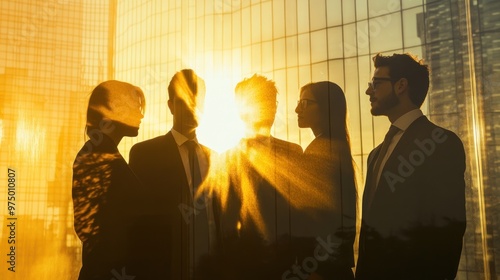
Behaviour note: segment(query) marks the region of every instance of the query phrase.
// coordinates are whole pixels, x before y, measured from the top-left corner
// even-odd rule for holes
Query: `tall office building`
[[[500,25],[495,19],[500,13],[500,3],[496,1],[426,1],[424,13],[418,15],[420,20],[419,31],[420,38],[425,42],[423,56],[431,67],[431,80],[432,87],[428,98],[430,118],[440,124],[453,130],[461,137],[465,144],[468,161],[466,177],[468,185],[467,194],[467,227],[460,269],[460,278],[475,277],[483,278],[491,275],[492,279],[500,277],[500,261],[495,253],[499,250],[500,238],[498,214],[500,177],[498,171],[500,151],[499,126],[494,120],[499,118],[498,105],[500,101],[499,82],[500,48],[497,43],[500,31]]]
[[[14,273],[7,270],[11,266],[3,254],[0,269],[0,279],[71,279],[78,271],[80,243],[73,230],[71,195],[72,163],[84,140],[84,132],[86,103],[92,87],[109,77],[112,54],[109,48],[110,38],[114,38],[114,32],[110,32],[110,4],[105,1],[50,1],[9,0],[0,2],[0,114],[1,148],[0,152],[1,182],[7,182],[7,167],[16,171],[15,212],[17,227],[14,235],[7,226],[7,194],[2,186],[0,220],[1,252],[7,252],[14,243],[2,242],[12,235],[16,238],[15,249],[17,256]]]

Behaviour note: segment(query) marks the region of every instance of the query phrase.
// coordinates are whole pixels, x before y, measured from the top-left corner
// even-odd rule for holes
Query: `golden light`
[[[1,146],[3,135],[3,120],[0,119],[0,144]]]
[[[221,73],[208,73],[203,77],[206,85],[206,94],[205,98],[204,109],[197,132],[197,136],[200,142],[219,153],[221,153],[235,146],[244,135],[244,126],[237,111],[234,98],[234,85],[239,81],[233,81],[225,76]]]
[[[253,139],[242,141],[235,147],[221,154],[213,155],[209,175],[197,195],[204,193],[215,194],[219,201],[223,215],[236,215],[240,218],[234,226],[239,231],[249,225],[254,225],[264,238],[271,237],[272,231],[267,209],[274,206],[268,204],[269,199],[273,200],[274,196],[283,198],[291,207],[313,218],[318,210],[338,211],[334,198],[335,192],[335,187],[323,181],[323,178],[317,177],[305,170],[297,168],[301,159],[300,154],[292,155],[291,151],[280,151],[270,149],[267,143],[261,143]],[[235,201],[241,206],[237,209],[233,207]]]
[[[16,152],[21,156],[23,161],[34,163],[38,162],[41,156],[45,150],[45,146],[46,130],[41,122],[36,118],[29,116],[25,112],[21,113],[17,122],[16,129]]]

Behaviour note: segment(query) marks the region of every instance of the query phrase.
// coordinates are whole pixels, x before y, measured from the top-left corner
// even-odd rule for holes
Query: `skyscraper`
[[[499,64],[500,47],[493,41],[498,37],[500,25],[492,19],[500,13],[500,6],[497,1],[426,1],[425,12],[419,15],[422,23],[419,27],[419,34],[424,44],[423,56],[431,68],[431,90],[428,98],[430,118],[442,125],[451,129],[459,134],[465,144],[468,160],[468,166],[466,176],[468,184],[467,195],[467,227],[460,271],[460,277],[495,277],[500,273],[500,262],[494,251],[497,251],[500,237],[498,219],[492,218],[498,216],[500,202],[498,198],[500,178],[497,171],[499,152],[498,125],[493,120],[498,118],[498,104],[500,99],[497,91],[498,83],[494,77],[499,75],[495,71]]]
[[[0,279],[67,279],[79,271],[73,264],[79,259],[80,243],[73,230],[71,196],[72,161],[83,140],[85,122],[84,117],[87,99],[93,86],[109,77],[110,53],[109,42],[114,36],[110,31],[110,6],[109,2],[65,1],[7,1],[0,2],[0,99],[1,140],[0,163],[3,169],[10,168],[16,171],[15,211],[13,216],[17,218],[15,250],[17,255],[15,273],[9,272],[6,265],[10,265],[2,259]],[[0,239],[13,235],[6,226],[7,196],[2,194],[0,201],[2,205]],[[14,243],[1,242],[0,246],[2,253]],[[0,174],[1,182],[7,182],[7,172]]]

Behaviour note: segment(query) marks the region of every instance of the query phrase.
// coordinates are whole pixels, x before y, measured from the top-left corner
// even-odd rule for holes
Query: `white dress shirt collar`
[[[414,121],[423,115],[422,111],[419,109],[415,109],[406,113],[400,117],[395,121],[391,124],[397,127],[404,132]]]
[[[172,134],[173,137],[176,143],[179,147],[185,143],[185,142],[191,140],[179,132],[172,128],[171,130]],[[196,136],[192,139],[195,143],[199,144],[197,139]]]

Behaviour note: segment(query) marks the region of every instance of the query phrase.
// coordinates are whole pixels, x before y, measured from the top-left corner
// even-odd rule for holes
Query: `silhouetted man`
[[[366,183],[363,198],[363,211],[356,279],[454,279],[458,268],[465,228],[465,184],[464,180],[465,158],[463,144],[454,133],[432,123],[424,116],[419,108],[425,99],[429,85],[429,67],[408,54],[395,54],[391,56],[383,56],[379,54],[373,58],[375,69],[373,77],[365,93],[370,97],[372,116],[384,115],[388,117],[392,124],[382,144],[375,148],[369,155]]]
[[[238,83],[235,89],[236,102],[246,129],[246,138],[242,140],[236,148],[227,152],[227,163],[229,175],[229,186],[228,195],[222,208],[224,209],[221,220],[223,236],[223,258],[222,265],[223,275],[220,279],[281,279],[281,275],[293,264],[293,257],[290,252],[290,239],[289,206],[288,197],[290,185],[289,176],[293,169],[293,159],[303,152],[299,145],[284,141],[271,136],[271,130],[277,109],[277,90],[274,82],[262,76],[255,75]]]
[[[153,229],[148,232],[150,236],[145,236],[148,246],[153,246],[157,248],[157,257],[158,279],[203,279],[204,274],[199,271],[203,265],[203,261],[210,253],[214,234],[213,219],[212,209],[207,197],[201,196],[195,199],[195,195],[207,174],[209,163],[209,150],[198,143],[196,136],[196,129],[198,125],[198,110],[203,100],[205,92],[204,81],[190,69],[184,69],[174,75],[168,87],[169,100],[168,106],[173,116],[173,128],[165,135],[139,143],[133,146],[130,152],[130,166],[145,185],[152,189],[153,194],[145,199],[149,200],[155,209],[157,214],[156,220],[152,221]],[[155,229],[159,223],[161,230]]]

